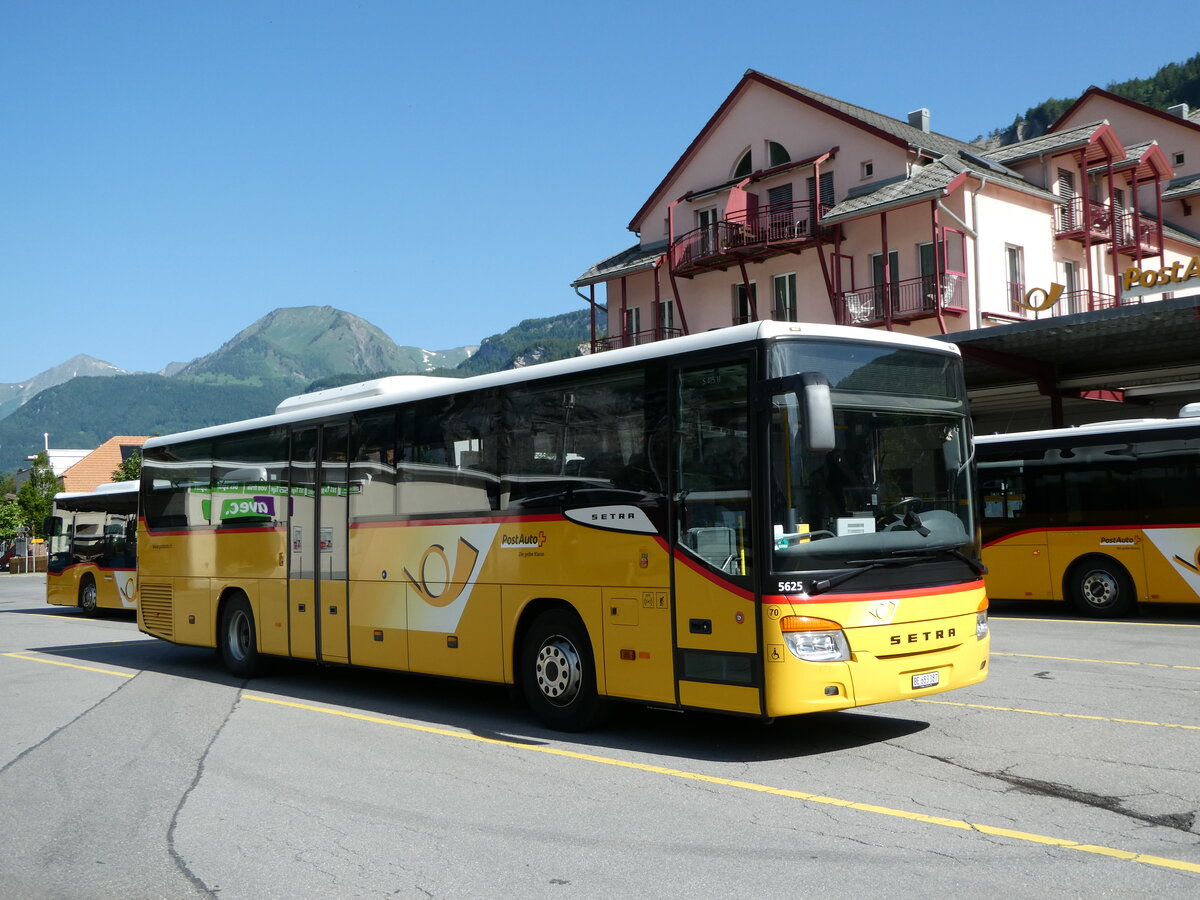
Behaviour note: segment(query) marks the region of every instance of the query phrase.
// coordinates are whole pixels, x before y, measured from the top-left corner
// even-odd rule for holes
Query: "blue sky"
[[[931,108],[933,129],[966,140],[1007,124],[1032,104],[1154,72],[1199,51],[1190,22],[1131,18],[1125,2],[971,4],[930,1],[904,10],[892,2],[788,3],[458,3],[163,0],[157,2],[6,0],[0,6],[0,96],[5,126],[0,148],[0,303],[5,323],[0,382],[14,384],[82,352],[131,371],[151,371],[207,353],[276,307],[332,305],[374,322],[400,344],[438,350],[477,342],[522,320],[584,308],[568,284],[593,263],[634,243],[625,225],[748,67],[901,118],[917,107]]]

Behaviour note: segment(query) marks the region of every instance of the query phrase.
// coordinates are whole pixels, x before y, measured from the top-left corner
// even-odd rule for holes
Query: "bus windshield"
[[[818,371],[829,379],[837,444],[832,450],[806,450],[802,399],[789,391],[773,397],[770,452],[773,571],[780,573],[895,565],[952,555],[960,559],[976,556],[971,498],[970,436],[958,359],[951,355],[903,348],[789,341],[773,347],[770,373],[777,378],[793,372]]]

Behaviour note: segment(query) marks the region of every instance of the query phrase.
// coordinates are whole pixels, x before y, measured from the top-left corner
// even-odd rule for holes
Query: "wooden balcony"
[[[1158,227],[1155,221],[1127,212],[1118,219],[1117,251],[1130,256],[1159,256],[1162,252],[1162,245],[1160,240]]]
[[[690,278],[707,271],[725,270],[741,261],[758,261],[797,250],[821,240],[832,239],[832,229],[818,227],[818,220],[832,205],[824,202],[815,211],[812,203],[803,201],[786,204],[775,204],[692,230],[673,240],[670,246],[670,262],[675,275]]]
[[[1109,206],[1080,197],[1076,197],[1071,199],[1057,211],[1056,238],[1092,243],[1102,243],[1112,240],[1112,219]]]
[[[965,275],[944,274],[940,291],[936,276],[922,276],[858,290],[840,292],[838,296],[838,324],[871,326],[894,322],[907,322],[936,315],[939,309],[957,314],[967,310],[967,285]]]

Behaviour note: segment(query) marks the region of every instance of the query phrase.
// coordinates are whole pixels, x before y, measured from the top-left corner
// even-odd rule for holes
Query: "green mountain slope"
[[[421,373],[442,365],[455,365],[468,355],[465,348],[445,354],[427,352],[416,348],[399,346],[379,328],[351,313],[327,306],[277,309],[240,332],[216,351],[189,363],[175,373],[175,377],[219,384],[242,383],[256,385],[275,380],[289,381],[299,386],[330,376],[353,374],[364,376],[383,371],[401,374]]]
[[[478,361],[470,346],[434,354],[397,345],[376,327],[354,315],[327,306],[277,310],[236,335],[216,352],[196,360],[172,377],[146,374],[108,377],[78,377],[42,391],[0,422],[0,472],[14,471],[43,444],[43,432],[49,432],[51,446],[62,448],[93,448],[115,434],[156,435],[205,427],[271,413],[280,400],[289,395],[394,374],[431,373],[457,375],[479,374],[577,355],[579,346],[590,338],[586,309],[547,319],[531,319],[485,341]]]
[[[295,392],[287,382],[275,381],[258,385],[216,385],[143,374],[106,377],[80,377],[47,389],[0,422],[0,472],[10,472],[24,465],[24,459],[42,447],[42,433],[48,433],[51,446],[59,448],[94,448],[115,434],[154,435],[210,426],[271,413],[280,400]]]
[[[0,420],[9,415],[30,399],[46,389],[80,376],[110,376],[128,374],[112,364],[81,354],[58,365],[46,370],[19,384],[0,384]]]

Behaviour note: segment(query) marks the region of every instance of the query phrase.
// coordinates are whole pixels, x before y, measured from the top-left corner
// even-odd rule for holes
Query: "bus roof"
[[[1052,429],[982,435],[975,435],[975,442],[982,445],[1001,444],[1023,441],[1060,440],[1065,437],[1076,438],[1107,437],[1158,432],[1169,432],[1191,428],[1200,433],[1200,417],[1182,417],[1173,419],[1159,418],[1129,419]]]
[[[862,343],[914,348],[956,356],[960,355],[956,345],[926,338],[848,326],[768,321],[759,321],[610,351],[461,379],[431,376],[393,376],[288,398],[280,403],[272,415],[152,438],[143,445],[148,449],[183,441],[198,440],[323,417],[341,415],[399,402],[417,400],[562,375],[581,374],[624,364],[661,358],[689,352],[735,345],[755,340],[787,337],[826,338]]]
[[[88,492],[61,492],[55,495],[54,501],[56,508],[80,511],[93,511],[132,512],[136,511],[137,495],[139,484],[138,480],[119,482],[112,482],[99,485],[95,490]]]

